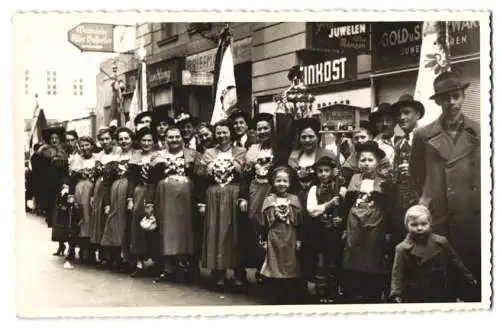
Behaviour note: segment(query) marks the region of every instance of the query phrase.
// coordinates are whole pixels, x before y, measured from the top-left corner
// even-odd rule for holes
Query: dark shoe
[[[221,291],[225,287],[226,283],[225,279],[219,279],[215,281],[214,286],[217,291]]]
[[[158,283],[162,282],[173,281],[173,273],[163,271],[154,281],[154,282],[158,282]]]
[[[255,279],[258,284],[262,284],[264,282],[264,278],[260,273],[259,271],[256,271],[255,275]]]
[[[61,246],[60,244],[56,252],[52,254],[55,256],[63,256],[66,249],[66,247],[63,243]]]
[[[66,260],[71,261],[75,259],[75,249],[73,248],[68,251],[68,256],[67,254]]]

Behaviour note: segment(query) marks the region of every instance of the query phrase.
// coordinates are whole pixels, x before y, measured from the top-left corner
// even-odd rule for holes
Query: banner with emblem
[[[434,93],[433,81],[442,72],[450,70],[449,35],[447,22],[437,21],[425,21],[422,28],[423,34],[417,82],[414,97],[414,99],[421,102],[425,108],[425,114],[418,122],[419,126],[425,126],[432,122],[440,116],[442,111],[439,105],[434,102],[436,101],[429,99]]]
[[[213,101],[213,109],[211,121],[211,125],[219,121],[227,118],[231,114],[231,110],[235,107],[237,100],[236,84],[234,70],[234,62],[232,50],[232,39],[227,26],[222,33],[219,40],[219,44],[215,60],[215,64],[214,87],[215,93]]]
[[[28,142],[28,149],[30,157],[33,155],[33,146],[39,142],[43,141],[42,134],[43,130],[48,127],[47,120],[44,113],[44,110],[39,107],[38,102],[38,97],[36,100],[36,107],[35,105],[33,116],[31,120],[30,126],[30,130]]]

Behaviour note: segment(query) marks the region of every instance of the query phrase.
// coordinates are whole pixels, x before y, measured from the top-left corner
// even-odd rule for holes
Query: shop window
[[[160,26],[161,38],[157,43],[160,47],[170,43],[176,42],[178,40],[177,25],[179,24],[173,23],[161,23]]]

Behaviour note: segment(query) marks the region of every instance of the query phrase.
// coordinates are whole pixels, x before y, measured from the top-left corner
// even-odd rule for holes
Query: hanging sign
[[[309,86],[314,85],[333,83],[337,83],[356,79],[357,73],[357,61],[356,57],[349,57],[346,56],[337,58],[325,60],[318,63],[301,66],[300,69],[304,77],[304,84]]]
[[[465,55],[476,54],[480,52],[480,25],[479,21],[452,21],[448,23],[448,29],[450,37],[450,53],[452,57]]]
[[[347,50],[356,52],[357,53],[368,53],[370,50],[370,23],[366,22],[312,22],[308,24],[308,48],[319,49],[341,53]]]
[[[373,66],[375,70],[379,70],[417,65],[420,57],[422,30],[422,22],[416,21],[411,22],[380,22],[376,23],[373,29],[373,45],[374,49],[373,58]]]

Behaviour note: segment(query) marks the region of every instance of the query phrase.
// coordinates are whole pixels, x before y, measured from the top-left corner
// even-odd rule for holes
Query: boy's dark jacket
[[[405,302],[453,302],[458,298],[466,300],[478,291],[476,282],[469,271],[463,264],[445,237],[431,233],[428,245],[419,251],[409,236],[396,246],[396,253],[392,270],[391,293],[392,298],[400,297]]]

